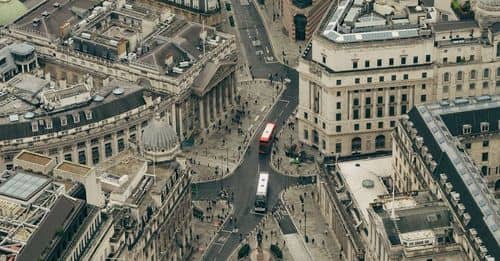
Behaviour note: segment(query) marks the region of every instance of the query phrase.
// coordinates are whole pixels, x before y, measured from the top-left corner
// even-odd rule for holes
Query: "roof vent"
[[[60,3],[57,2],[53,4],[54,9],[55,8],[59,8],[60,7]]]
[[[482,95],[484,96],[480,96],[476,97],[476,101],[481,102],[489,101],[491,100],[491,96],[487,95]]]
[[[24,118],[27,119],[33,119],[35,115],[33,112],[27,112],[24,114]]]
[[[450,105],[450,103],[448,101],[444,100],[439,103],[442,107],[446,107]]]
[[[124,92],[125,91],[121,88],[116,88],[113,90],[113,94],[118,95],[122,95]]]
[[[44,17],[48,17],[49,16],[49,12],[48,11],[44,11],[43,13],[42,11],[42,16]]]
[[[93,100],[96,102],[102,102],[104,99],[104,97],[99,95],[95,95],[97,96],[94,96]]]
[[[469,100],[464,98],[459,98],[461,99],[457,99],[453,102],[457,105],[464,105],[469,103]]]

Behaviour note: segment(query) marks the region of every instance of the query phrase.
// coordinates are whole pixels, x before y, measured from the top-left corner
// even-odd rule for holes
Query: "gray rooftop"
[[[33,174],[29,174],[22,171],[18,171],[16,175],[13,176],[5,182],[0,185],[0,194],[13,198],[18,199],[25,201],[29,200],[33,195],[40,191],[49,183],[50,183],[50,179],[45,177]]]

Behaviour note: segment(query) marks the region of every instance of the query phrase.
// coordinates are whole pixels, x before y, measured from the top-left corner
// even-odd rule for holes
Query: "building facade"
[[[299,84],[298,129],[300,141],[313,146],[325,154],[345,156],[391,150],[390,132],[396,125],[397,119],[415,105],[433,101],[500,93],[500,77],[497,29],[494,25],[484,28],[471,20],[461,21],[447,13],[445,22],[443,12],[433,6],[418,5],[417,1],[407,1],[391,5],[380,3],[348,0],[340,2],[331,9],[308,45],[298,67],[300,77]],[[390,26],[384,16],[388,13],[394,13]],[[484,29],[489,33],[484,38]]]
[[[453,216],[465,236],[463,240],[458,241],[467,254],[469,260],[492,260],[500,254],[500,232],[496,229],[500,221],[497,196],[499,192],[500,177],[496,171],[499,157],[495,149],[489,149],[490,139],[494,145],[497,141],[500,120],[499,116],[500,100],[498,96],[481,96],[476,98],[460,99],[417,106],[401,119],[393,133],[393,160],[392,164],[395,171],[394,180],[396,188],[400,191],[407,192],[422,189],[428,189],[437,198],[447,203],[449,209],[453,211]]]
[[[329,6],[333,2],[324,0],[282,0],[282,20],[284,28],[289,38],[294,41],[305,41],[309,40],[321,21]]]

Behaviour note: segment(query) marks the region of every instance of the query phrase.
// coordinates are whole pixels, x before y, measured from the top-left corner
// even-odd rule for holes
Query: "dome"
[[[142,145],[146,151],[157,151],[157,152],[173,150],[179,144],[176,132],[173,127],[168,124],[164,121],[156,117],[144,128],[142,136]]]
[[[18,0],[0,0],[0,26],[9,24],[22,15],[27,11],[26,7]]]

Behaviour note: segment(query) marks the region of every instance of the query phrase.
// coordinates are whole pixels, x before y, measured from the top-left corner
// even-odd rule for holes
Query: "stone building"
[[[500,255],[500,233],[497,228],[500,223],[497,198],[500,188],[500,177],[497,170],[500,157],[497,149],[489,147],[498,142],[500,100],[498,96],[482,96],[474,98],[465,98],[416,106],[399,121],[393,133],[393,160],[392,164],[396,174],[394,177],[395,185],[399,191],[406,192],[423,189],[427,189],[432,192],[435,197],[447,203],[449,209],[453,211],[453,216],[465,236],[464,240],[458,241],[466,252],[470,260],[491,260]]]
[[[408,194],[389,195],[381,196],[376,202],[371,204],[368,210],[370,221],[370,235],[369,242],[370,254],[374,260],[458,260],[463,261],[470,260],[458,242],[463,240],[461,230],[456,231],[456,227],[451,212],[445,203],[433,199],[432,194],[427,191],[421,191]]]
[[[478,24],[473,20],[461,20],[443,6],[449,8],[450,4],[442,4],[448,1],[434,1],[434,5],[429,5],[432,1],[365,1],[345,0],[333,5],[307,47],[298,67],[299,79],[298,134],[301,142],[316,147],[324,154],[346,156],[391,150],[390,133],[400,116],[407,113],[413,106],[427,102],[473,96],[500,94],[500,71],[497,24]],[[486,3],[495,5],[494,1],[478,1],[477,6]]]
[[[174,129],[181,142],[195,137],[229,115],[237,99],[235,69],[236,61],[234,37],[205,26],[189,22],[176,16],[155,12],[149,7],[132,3],[120,7],[105,1],[97,6],[90,2],[66,2],[53,10],[50,3],[43,3],[14,22],[9,28],[12,38],[29,40],[43,64],[43,73],[37,70],[36,77],[23,75],[8,82],[0,98],[1,105],[0,126],[4,135],[0,135],[0,162],[3,167],[12,167],[11,161],[16,153],[25,148],[80,164],[94,165],[126,149],[154,116],[153,108],[158,107],[158,111]],[[64,37],[58,38],[55,32],[70,26]],[[123,50],[116,39],[126,39],[128,47]],[[80,16],[70,11],[61,13],[61,10],[73,10],[82,10]],[[42,21],[32,22],[37,17],[44,17]],[[37,23],[43,23],[49,26],[41,26]],[[110,39],[114,41],[110,46]]]
[[[322,0],[283,0],[281,4],[282,12],[282,20],[284,28],[289,38],[294,41],[308,41],[318,26],[332,1]]]

